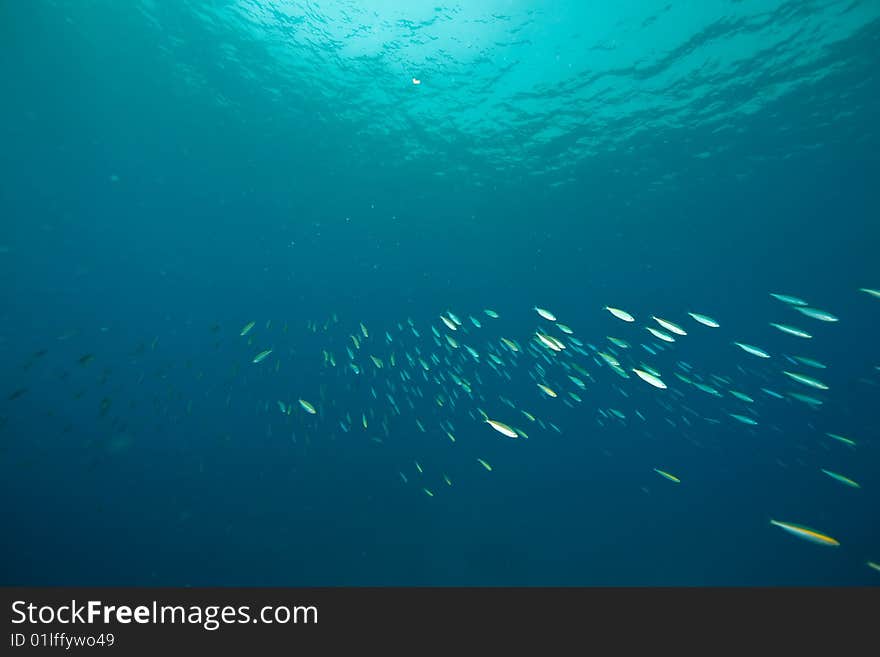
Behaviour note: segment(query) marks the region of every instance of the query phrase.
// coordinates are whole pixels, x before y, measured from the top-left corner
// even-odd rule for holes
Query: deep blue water
[[[880,134],[880,3],[866,1],[613,3],[486,1],[476,6],[370,0],[342,2],[38,0],[0,3],[0,269],[5,291],[0,329],[0,471],[4,584],[277,585],[878,585],[880,546],[879,300],[859,288],[880,289]],[[532,307],[550,308],[585,346],[556,354],[534,342],[536,329],[570,340]],[[836,538],[839,547],[812,544],[769,524],[770,518],[805,525]],[[809,319],[769,293],[793,294],[838,317],[838,323]],[[688,333],[667,344],[647,332],[653,314],[680,324]],[[507,439],[482,422],[480,410],[527,432]],[[642,363],[659,371],[668,389],[655,389],[631,374]],[[673,376],[684,366],[720,392],[716,398]],[[817,377],[830,389],[818,391],[786,378],[783,369]],[[611,348],[630,377],[624,380],[596,354]],[[567,379],[573,362],[591,373],[583,391]],[[807,329],[811,340],[782,334],[769,321]],[[717,330],[694,322],[686,312],[706,313],[722,324]],[[621,307],[637,317],[631,325],[613,318],[603,307]],[[763,347],[771,359],[746,355],[733,340]],[[817,358],[826,370],[794,364],[785,355]],[[858,490],[824,476],[822,467],[859,482]],[[451,310],[464,324],[453,332],[439,318]],[[787,395],[791,391],[821,399],[816,409]],[[530,373],[560,394],[544,397]],[[856,440],[855,448],[828,438],[826,431]],[[296,399],[310,399],[319,413],[305,414]],[[754,416],[757,426],[740,424],[729,413]],[[657,476],[653,468],[676,474],[679,485]],[[502,336],[520,344],[518,355],[503,347]],[[264,348],[274,350],[262,364],[250,362]]]

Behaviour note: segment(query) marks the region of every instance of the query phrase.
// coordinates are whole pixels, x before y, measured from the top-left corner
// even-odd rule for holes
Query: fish
[[[651,317],[662,327],[674,334],[681,336],[687,335],[686,331],[676,324],[667,320],[662,319],[656,316]]]
[[[556,321],[556,316],[548,310],[535,306],[534,309],[538,315],[545,319],[549,321]]]
[[[668,334],[653,328],[654,327],[646,327],[646,331],[647,330],[655,337],[666,342],[675,342],[674,338]]]
[[[748,353],[755,356],[763,358],[770,358],[770,354],[764,350],[760,348],[748,344],[737,342],[732,343],[739,347]]]
[[[666,479],[675,483],[681,483],[679,478],[665,471],[654,468],[653,470],[658,474]]]
[[[808,404],[813,406],[823,405],[823,401],[810,396],[795,392],[786,392],[790,397]]]
[[[688,313],[693,319],[699,323],[712,328],[717,328],[721,325],[715,320],[709,316],[697,313],[689,312]]]
[[[492,468],[490,464],[489,464],[484,460],[480,458],[475,459],[488,471],[492,472]]]
[[[850,487],[855,488],[861,488],[860,484],[849,478],[829,470],[822,468],[821,471],[825,474],[833,479]]]
[[[859,288],[860,291],[864,292],[873,297],[876,298],[880,299],[880,290],[868,288]]]
[[[660,389],[666,389],[667,385],[658,377],[650,373],[633,367],[632,371],[643,380],[653,386]]]
[[[489,317],[494,319],[498,319],[499,318],[499,314],[495,311],[490,309],[484,309],[484,313]]]
[[[509,426],[499,421],[493,420],[486,417],[485,422],[487,423],[494,429],[501,434],[511,438],[515,438],[519,436],[516,431]]]
[[[316,410],[314,406],[306,400],[302,399],[298,399],[298,402],[303,409],[307,412],[311,414],[316,414]]]
[[[571,328],[564,324],[558,323],[557,326],[560,330],[561,331],[566,334],[571,335],[573,334],[573,330]]]
[[[754,399],[747,395],[743,393],[733,390],[729,390],[729,393],[733,396],[745,402],[752,403],[754,402]]]
[[[801,329],[794,327],[778,323],[770,322],[770,325],[785,333],[798,337],[808,339],[812,338],[812,335]]]
[[[762,391],[768,395],[778,399],[784,399],[784,396],[774,391],[767,388],[761,388]]]
[[[444,315],[441,315],[440,318],[449,329],[454,331],[457,330],[457,325],[450,319]]]
[[[243,336],[247,334],[255,325],[255,321],[252,321],[248,323],[241,329],[240,334],[240,336]]]
[[[538,383],[537,386],[547,395],[554,398],[557,397],[557,393],[553,390],[544,384]]]
[[[797,306],[806,306],[809,304],[800,298],[789,295],[776,293],[770,293],[771,296],[790,305]]]
[[[826,322],[838,322],[839,320],[836,316],[826,311],[803,306],[799,306],[794,309],[809,317]]]
[[[623,321],[630,322],[634,322],[635,318],[629,313],[623,310],[607,306],[603,308],[611,313],[615,317]]]
[[[801,525],[771,519],[770,524],[778,527],[800,538],[820,545],[831,546],[840,546],[839,541],[825,534]]]
[[[536,336],[542,344],[554,351],[561,351],[565,349],[565,345],[559,340],[552,336],[536,332]]]
[[[253,359],[252,362],[255,363],[260,363],[272,353],[272,349],[270,349],[259,352]]]
[[[787,371],[783,371],[783,373],[799,383],[821,390],[829,390],[828,386],[817,379],[804,375]]]
[[[758,424],[758,422],[751,418],[738,414],[733,413],[729,413],[730,416],[742,423],[753,426]]]
[[[871,561],[867,561],[866,564],[868,567],[876,571],[880,572],[880,564]]]
[[[826,365],[814,359],[807,357],[797,356],[793,356],[794,359],[803,364],[814,368],[821,369],[826,369]]]
[[[833,439],[848,445],[852,447],[856,447],[856,442],[850,439],[840,435],[826,432],[827,436]]]

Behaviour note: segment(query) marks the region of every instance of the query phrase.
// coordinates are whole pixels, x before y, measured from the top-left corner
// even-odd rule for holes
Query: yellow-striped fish
[[[817,544],[827,546],[839,546],[840,544],[836,539],[810,528],[800,525],[771,519],[770,524],[776,526],[801,539]]]
[[[681,483],[679,478],[667,472],[654,468],[655,472],[665,478],[675,483]]]

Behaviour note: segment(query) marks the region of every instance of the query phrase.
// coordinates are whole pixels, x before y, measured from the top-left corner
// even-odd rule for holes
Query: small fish
[[[241,329],[240,334],[240,336],[243,336],[247,334],[255,325],[255,321],[252,321],[248,323]]]
[[[880,290],[867,288],[859,288],[859,290],[866,293],[875,298],[876,298],[880,299]]]
[[[499,317],[498,313],[496,311],[489,309],[484,309],[484,313],[489,317],[494,319],[498,319]]]
[[[730,416],[742,423],[753,426],[759,424],[754,419],[738,414],[733,413],[729,413]]]
[[[866,564],[868,567],[876,571],[880,572],[880,564],[871,561],[867,561]],[[877,295],[880,296],[880,294]]]
[[[316,410],[314,406],[306,400],[302,399],[298,399],[298,402],[303,409],[310,414],[316,414]]]
[[[545,319],[549,321],[556,321],[556,316],[548,310],[535,306],[534,309],[538,315]]]
[[[433,492],[426,488],[423,488],[423,490],[429,497],[433,497],[434,496]]]
[[[801,329],[794,327],[778,323],[770,322],[770,325],[787,334],[802,338],[808,339],[812,338],[812,335]]]
[[[826,369],[826,365],[814,359],[806,357],[800,356],[794,356],[793,358],[799,362],[810,367],[818,369]]]
[[[826,311],[821,310],[808,307],[799,306],[794,309],[809,317],[826,322],[838,322],[839,320],[836,316]]]
[[[687,335],[686,331],[676,324],[667,320],[662,319],[656,316],[651,317],[662,327],[674,334],[681,336]]]
[[[771,296],[779,300],[791,305],[796,306],[808,306],[807,302],[799,298],[790,295],[775,293],[770,293]]]
[[[860,484],[849,478],[834,472],[828,470],[824,468],[820,470],[825,474],[833,479],[850,487],[855,488],[861,488]]]
[[[743,393],[733,390],[729,390],[729,393],[733,396],[745,402],[749,403],[753,403],[754,399],[747,395]]]
[[[823,404],[822,400],[820,400],[810,396],[795,392],[788,392],[787,394],[791,397],[795,399],[803,402],[808,404],[812,406],[818,406]]]
[[[654,327],[646,327],[647,330],[655,337],[666,342],[675,342],[675,340],[672,336],[668,334],[653,328]]]
[[[616,308],[606,306],[604,309],[611,313],[615,317],[623,321],[630,322],[634,322],[635,318],[629,313],[623,310]]]
[[[665,471],[654,468],[655,472],[665,478],[675,483],[681,483],[679,478]]]
[[[654,387],[661,389],[666,389],[667,385],[659,378],[653,374],[639,369],[633,368],[632,371],[640,378]]]
[[[537,385],[544,393],[550,397],[556,398],[558,396],[556,392],[544,384],[538,383]]]
[[[852,447],[856,447],[856,442],[850,439],[840,435],[832,433],[826,433],[827,436],[833,439],[848,445]]]
[[[559,352],[565,349],[565,345],[560,341],[552,336],[536,332],[536,336],[543,345],[551,349],[551,350]]]
[[[770,358],[770,354],[764,350],[760,348],[747,344],[738,342],[734,342],[734,344],[742,349],[748,353],[755,356],[763,358]]]
[[[498,432],[508,437],[512,438],[516,438],[518,435],[516,431],[509,426],[501,422],[494,420],[486,418],[485,421],[494,429]]]
[[[822,390],[829,390],[828,386],[817,379],[805,375],[787,371],[783,371],[783,373],[798,382],[811,387]]]
[[[268,349],[260,352],[253,358],[252,363],[260,363],[272,353],[272,349]]]
[[[710,317],[702,314],[690,312],[688,313],[693,319],[699,323],[709,327],[716,328],[720,327],[720,325],[717,321]]]
[[[804,526],[786,522],[778,521],[771,519],[769,524],[777,526],[797,537],[820,545],[831,546],[839,546],[840,544],[837,540],[829,536]]]
[[[477,460],[486,470],[491,472],[493,470],[492,469],[491,465],[487,463],[487,462],[480,458],[477,458]]]

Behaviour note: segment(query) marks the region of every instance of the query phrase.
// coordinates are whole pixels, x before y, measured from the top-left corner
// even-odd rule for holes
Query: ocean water
[[[0,269],[4,290],[0,331],[0,460],[3,585],[878,585],[880,557],[880,300],[859,288],[880,289],[880,133],[880,3],[872,0],[651,2],[498,1],[37,0],[0,3]],[[769,293],[794,295],[840,319],[834,323],[809,317]],[[840,545],[816,544],[770,523],[770,519],[810,527]],[[655,314],[687,332],[670,343],[647,332]],[[482,414],[515,428],[516,439],[494,431]],[[632,371],[648,367],[667,387],[655,388]],[[828,390],[793,381],[784,371],[816,377]],[[770,321],[804,329],[811,339],[782,333]],[[565,350],[547,349],[535,332],[561,339]],[[734,341],[761,347],[770,359],[748,355]],[[687,312],[709,314],[720,327],[700,325]],[[604,307],[624,308],[636,321],[617,320]],[[858,482],[857,489],[822,473],[823,468]],[[791,358],[816,358],[824,370]]]

